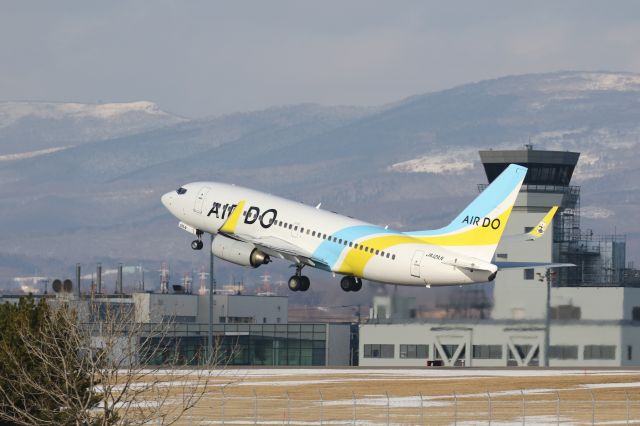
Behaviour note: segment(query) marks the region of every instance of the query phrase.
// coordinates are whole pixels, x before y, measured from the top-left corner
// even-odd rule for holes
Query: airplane
[[[363,279],[395,285],[424,286],[462,285],[493,281],[500,269],[574,266],[567,264],[528,262],[494,262],[493,258],[527,171],[527,167],[511,164],[448,225],[436,230],[400,232],[321,209],[321,203],[314,207],[265,193],[225,183],[207,182],[189,183],[163,195],[160,201],[178,219],[180,228],[196,236],[190,246],[195,250],[203,249],[202,237],[205,232],[214,235],[211,250],[215,256],[235,264],[255,268],[269,263],[275,258],[290,262],[297,268],[287,283],[291,291],[308,291],[310,279],[301,273],[304,267],[316,268],[341,275],[340,286],[344,291],[360,291]],[[514,237],[524,240],[535,240],[543,235],[558,207],[554,207],[531,232]]]

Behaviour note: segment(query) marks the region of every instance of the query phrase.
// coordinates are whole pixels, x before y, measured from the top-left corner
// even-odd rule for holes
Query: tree
[[[0,337],[0,421],[6,424],[81,425],[143,424],[152,421],[157,424],[172,424],[201,399],[211,378],[210,363],[222,361],[214,354],[208,359],[207,368],[179,369],[174,367],[204,359],[199,352],[188,358],[179,355],[179,340],[169,334],[175,324],[171,321],[153,325],[135,322],[133,304],[111,303],[107,300],[61,301],[49,304],[43,299],[36,305],[30,297],[21,299],[17,305],[4,304],[0,308],[0,329],[4,331]],[[169,381],[164,376],[172,376]]]

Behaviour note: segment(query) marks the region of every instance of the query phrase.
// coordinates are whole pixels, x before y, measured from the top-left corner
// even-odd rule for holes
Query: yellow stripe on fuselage
[[[506,225],[508,219],[511,213],[512,208],[510,207],[497,217],[500,221],[500,226],[496,229],[491,228],[491,226],[484,227],[480,226],[475,227],[462,232],[448,235],[434,236],[426,236],[414,237],[424,243],[443,246],[464,246],[485,245],[498,244]]]
[[[233,210],[230,215],[221,227],[220,230],[222,232],[232,234],[234,233],[238,222],[241,216],[245,204],[245,200],[241,200]]]
[[[368,239],[361,241],[357,244],[373,249],[373,253],[370,251],[365,253],[364,248],[349,248],[347,253],[338,271],[340,273],[362,277],[364,269],[369,261],[375,254],[376,250],[383,251],[390,247],[402,244],[420,244],[420,241],[412,237],[400,234],[395,235],[387,235]]]

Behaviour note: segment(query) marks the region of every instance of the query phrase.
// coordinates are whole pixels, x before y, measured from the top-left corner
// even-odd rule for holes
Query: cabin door
[[[417,250],[414,254],[412,258],[411,265],[411,275],[418,278],[420,277],[420,268],[422,257],[423,259],[424,252],[420,250]]]
[[[209,187],[202,187],[199,191],[195,200],[194,207],[194,212],[201,214],[204,201],[204,200],[210,189]]]

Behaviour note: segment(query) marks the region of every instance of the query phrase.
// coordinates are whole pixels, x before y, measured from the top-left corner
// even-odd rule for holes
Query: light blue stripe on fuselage
[[[377,226],[369,225],[361,225],[344,228],[330,235],[343,240],[342,245],[329,239],[323,241],[316,249],[313,254],[313,258],[325,260],[324,261],[333,268],[337,268],[337,262],[341,255],[343,250],[350,248],[344,245],[344,241],[353,242],[371,235],[388,234],[392,235],[397,233]]]

